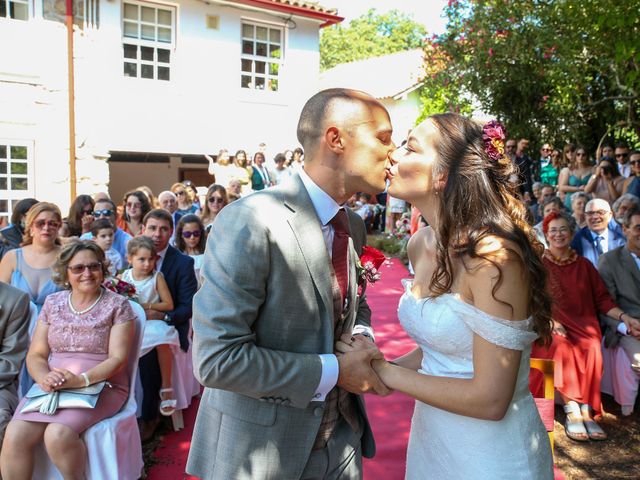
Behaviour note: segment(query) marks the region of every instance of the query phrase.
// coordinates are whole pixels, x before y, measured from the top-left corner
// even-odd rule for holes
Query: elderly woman
[[[134,237],[138,235],[142,229],[144,216],[150,211],[152,207],[146,194],[141,191],[136,190],[127,192],[123,198],[123,215],[116,220],[117,227]]]
[[[19,247],[23,240],[24,230],[25,227],[24,223],[28,210],[39,201],[33,198],[26,198],[17,202],[13,209],[10,224],[6,227],[0,230],[0,261],[8,251]]]
[[[551,213],[554,212],[558,213],[564,211],[563,204],[560,198],[554,196],[543,201],[540,205],[539,209],[542,215],[542,218],[544,218]],[[546,248],[547,242],[543,230],[543,221],[541,221],[532,227],[538,239]]]
[[[124,297],[103,288],[102,283],[107,273],[103,251],[93,241],[72,241],[61,250],[54,267],[56,283],[67,288],[48,297],[40,315],[26,359],[27,368],[39,386],[46,392],[79,388],[106,380],[112,385],[102,390],[95,408],[60,408],[52,415],[45,415],[38,412],[20,413],[26,398],[19,404],[6,432],[0,460],[1,471],[4,478],[31,478],[34,464],[34,452],[36,445],[43,441],[49,456],[65,479],[83,479],[87,452],[80,435],[88,428],[101,420],[112,416],[120,410],[128,397],[129,373],[126,369],[133,333],[135,314]]]
[[[201,219],[207,232],[209,230],[218,213],[227,205],[228,201],[226,189],[222,186],[218,184],[214,184],[209,187],[206,195],[204,208],[202,212]]]
[[[51,268],[61,247],[58,238],[58,232],[62,222],[60,211],[56,205],[44,202],[40,202],[33,206],[27,214],[22,247],[11,251],[6,254],[0,263],[0,280],[13,286],[27,293],[36,306],[40,310],[47,296],[59,290],[59,288],[51,279],[52,272]]]
[[[555,363],[554,385],[565,403],[564,408],[566,413],[565,430],[568,437],[576,441],[603,440],[608,437],[592,416],[592,412],[599,416],[602,411],[600,388],[603,367],[601,346],[602,337],[597,313],[620,319],[634,335],[640,334],[640,322],[625,313],[615,305],[597,271],[587,259],[578,255],[569,247],[573,231],[571,218],[568,214],[553,212],[545,217],[543,227],[549,246],[544,254],[543,261],[549,273],[549,287],[554,300],[552,312],[553,323],[553,339],[550,347],[533,346],[532,357],[553,359]]]
[[[587,225],[585,211],[585,206],[589,200],[589,196],[582,192],[577,192],[571,195],[571,208],[572,216],[575,221],[578,228],[582,228]]]

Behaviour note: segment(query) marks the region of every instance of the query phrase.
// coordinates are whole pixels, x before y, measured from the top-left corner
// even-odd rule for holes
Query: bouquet
[[[109,277],[104,280],[102,286],[111,291],[123,296],[129,300],[138,301],[135,286],[129,283],[115,277]]]

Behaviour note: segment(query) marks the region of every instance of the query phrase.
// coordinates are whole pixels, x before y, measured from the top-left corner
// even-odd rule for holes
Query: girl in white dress
[[[154,310],[162,312],[167,312],[174,309],[174,304],[166,282],[161,272],[155,270],[157,252],[155,246],[149,237],[139,236],[130,240],[127,246],[128,263],[132,266],[121,274],[121,279],[135,286],[138,301],[145,310]],[[165,416],[171,416],[174,412],[178,401],[173,397],[172,378],[173,354],[171,349],[172,345],[179,347],[179,338],[177,330],[172,326],[161,320],[147,320],[145,326],[140,357],[156,347],[162,381],[160,409],[160,413]]]
[[[200,274],[200,270],[203,262],[207,238],[207,233],[201,219],[196,215],[191,214],[181,217],[176,228],[174,240],[174,244],[179,251],[193,258],[194,262],[194,268],[199,288],[202,284],[202,278]]]
[[[545,287],[546,275],[541,259],[542,249],[526,221],[525,207],[516,199],[516,186],[510,180],[515,167],[504,154],[504,130],[496,121],[481,126],[455,113],[430,116],[412,131],[406,144],[392,154],[387,174],[390,181],[389,194],[407,201],[419,209],[429,226],[418,231],[409,241],[408,254],[415,271],[414,281],[408,283],[399,306],[399,320],[418,345],[417,349],[391,362],[374,359],[373,368],[387,387],[415,397],[416,403],[408,449],[406,478],[411,479],[553,479],[553,466],[549,440],[528,387],[530,349],[533,341],[548,342],[551,336],[550,299]],[[336,344],[339,351],[376,347],[360,336]]]

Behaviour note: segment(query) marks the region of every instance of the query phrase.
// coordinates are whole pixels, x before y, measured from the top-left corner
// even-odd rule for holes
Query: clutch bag
[[[34,384],[29,390],[25,396],[27,398],[20,413],[38,412],[48,415],[54,415],[57,409],[68,408],[95,408],[100,394],[107,384],[106,380],[89,386],[75,389],[65,389],[52,392],[45,392],[38,384]]]

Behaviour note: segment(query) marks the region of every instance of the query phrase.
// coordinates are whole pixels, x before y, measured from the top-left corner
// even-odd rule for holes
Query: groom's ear
[[[324,137],[325,142],[329,149],[335,153],[341,153],[344,148],[343,140],[339,127],[332,126],[327,128],[325,132]]]

